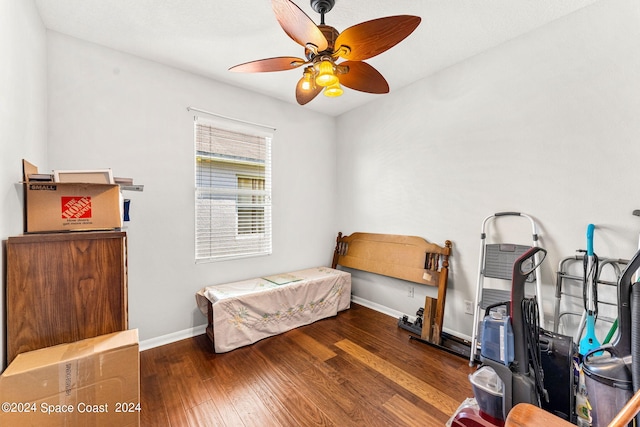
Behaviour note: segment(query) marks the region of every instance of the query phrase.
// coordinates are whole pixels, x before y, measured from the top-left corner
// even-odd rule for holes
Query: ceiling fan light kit
[[[382,75],[373,67],[364,61],[377,55],[391,48],[409,36],[421,22],[420,16],[401,15],[375,19],[352,26],[340,33],[334,28],[324,24],[324,15],[334,7],[336,0],[310,0],[312,9],[321,15],[321,23],[317,25],[296,5],[290,0],[272,0],[272,7],[280,25],[288,36],[305,49],[305,59],[294,57],[277,57],[248,62],[231,67],[229,71],[240,72],[264,72],[283,71],[305,66],[302,77],[296,86],[296,99],[301,106],[312,100],[321,92],[330,97],[340,96],[344,92],[340,84],[355,90],[369,93],[380,94],[389,92],[388,84]]]
[[[343,90],[340,85],[338,81],[336,81],[336,83],[329,86],[323,91],[323,94],[328,97],[335,97],[340,96],[343,94]]]
[[[315,88],[315,83],[313,67],[309,66],[307,67],[306,67],[303,73],[303,76],[301,80],[301,89],[307,91],[311,90]]]
[[[315,63],[313,68],[317,73],[315,79],[316,84],[325,87],[335,85],[339,80],[335,74],[333,61],[328,57],[323,57],[320,61]]]

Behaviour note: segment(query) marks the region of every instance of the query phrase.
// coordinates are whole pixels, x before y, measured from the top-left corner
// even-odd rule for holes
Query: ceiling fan
[[[363,61],[379,54],[391,48],[409,36],[421,22],[421,17],[406,15],[391,16],[367,21],[348,28],[341,33],[324,23],[324,15],[332,9],[336,0],[311,0],[311,7],[321,15],[321,23],[317,25],[295,4],[290,0],[272,0],[272,6],[279,24],[291,39],[305,48],[305,59],[287,56],[269,58],[248,62],[231,67],[230,71],[248,73],[282,71],[289,70],[304,66],[303,76],[298,82],[296,88],[296,100],[301,105],[308,103],[324,90],[326,96],[340,96],[343,92],[342,85],[358,91],[377,94],[388,93],[389,89],[387,81],[375,68]],[[346,61],[338,62],[341,58]]]

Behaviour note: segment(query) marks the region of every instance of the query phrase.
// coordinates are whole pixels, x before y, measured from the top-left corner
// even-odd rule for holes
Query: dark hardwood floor
[[[352,308],[329,318],[224,354],[213,354],[204,335],[141,352],[141,426],[388,426],[443,426],[465,398],[474,396],[467,376],[474,371],[464,358],[408,338],[410,333],[398,327],[396,319],[353,303]]]

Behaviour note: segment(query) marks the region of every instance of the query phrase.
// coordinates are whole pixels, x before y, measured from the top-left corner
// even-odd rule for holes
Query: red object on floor
[[[504,427],[504,421],[497,419],[486,414],[478,409],[472,408],[463,408],[457,413],[452,422],[452,427]]]

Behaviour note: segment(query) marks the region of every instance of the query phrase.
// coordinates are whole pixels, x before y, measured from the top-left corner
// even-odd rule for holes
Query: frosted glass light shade
[[[331,97],[335,97],[339,96],[343,94],[343,90],[340,85],[338,81],[336,83],[332,85],[327,87],[323,92],[325,96]]]
[[[316,84],[323,86],[330,86],[338,83],[338,77],[334,74],[333,65],[332,61],[326,60],[321,60],[316,66],[318,73],[316,80]]]

